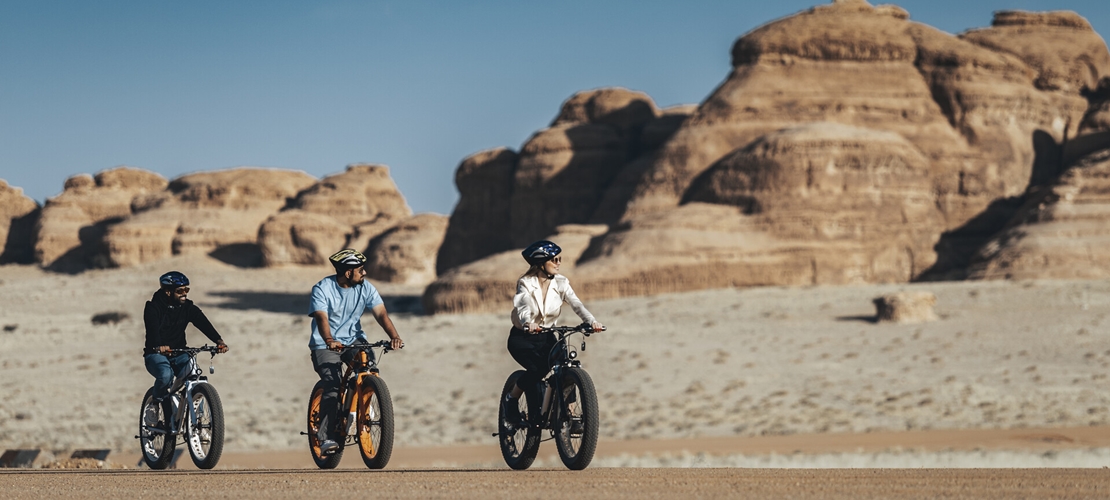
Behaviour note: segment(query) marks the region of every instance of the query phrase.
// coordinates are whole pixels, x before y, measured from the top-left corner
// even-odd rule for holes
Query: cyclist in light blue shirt
[[[344,360],[339,352],[343,346],[358,342],[368,342],[360,320],[364,311],[369,309],[377,322],[390,338],[393,350],[403,348],[403,343],[376,288],[365,279],[366,272],[364,268],[366,257],[360,252],[350,249],[344,249],[328,258],[336,270],[336,274],[323,279],[313,287],[309,315],[313,318],[309,346],[314,369],[327,386],[322,396],[321,405],[323,412],[317,436],[322,453],[328,454],[338,449],[335,430],[338,391],[341,380]]]

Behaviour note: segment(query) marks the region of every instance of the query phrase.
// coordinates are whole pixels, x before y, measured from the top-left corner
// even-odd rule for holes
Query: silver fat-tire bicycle
[[[201,469],[211,469],[216,466],[222,454],[224,439],[224,416],[219,395],[198,366],[196,357],[199,352],[210,352],[213,358],[217,353],[219,347],[206,345],[202,347],[170,350],[166,356],[188,354],[189,361],[183,375],[176,378],[167,397],[172,398],[173,416],[165,415],[162,403],[154,399],[153,387],[146,391],[140,410],[139,435],[135,436],[140,442],[143,459],[150,469],[166,469],[171,463],[177,444],[186,444],[194,465]],[[214,368],[210,367],[209,372],[214,373]]]

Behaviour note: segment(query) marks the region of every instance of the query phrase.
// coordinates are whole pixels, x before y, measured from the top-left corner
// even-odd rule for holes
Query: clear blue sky
[[[480,150],[503,145],[517,150],[530,134],[551,122],[562,101],[578,90],[617,85],[647,92],[661,106],[700,102],[728,73],[732,41],[756,26],[826,1],[815,0],[533,1],[358,1],[336,0],[168,1],[0,0],[0,176],[40,202],[60,192],[66,177],[124,165],[143,167],[171,178],[190,172],[244,166],[289,167],[322,177],[357,162],[385,163],[414,211],[449,213],[458,199],[452,176],[461,158]],[[913,19],[952,33],[989,25],[994,9],[1073,10],[1087,17],[1104,37],[1110,34],[1110,3],[1105,0],[901,0]]]

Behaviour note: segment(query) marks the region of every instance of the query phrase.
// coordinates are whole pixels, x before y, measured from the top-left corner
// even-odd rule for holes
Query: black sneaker
[[[507,397],[503,401],[502,405],[504,409],[504,423],[506,428],[512,429],[516,429],[523,426],[523,416],[520,411],[518,399]]]
[[[576,436],[581,436],[584,432],[584,419],[576,417],[571,420],[569,427],[569,431],[571,435]]]

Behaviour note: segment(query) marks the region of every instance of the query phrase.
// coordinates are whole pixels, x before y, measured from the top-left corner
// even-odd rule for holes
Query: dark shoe
[[[514,430],[523,426],[524,422],[524,418],[519,409],[519,403],[518,399],[507,397],[501,402],[504,409],[504,424],[506,428]]]
[[[322,455],[328,455],[332,454],[338,450],[339,446],[337,442],[333,440],[328,439],[323,441],[320,445],[320,451]]]
[[[581,436],[584,432],[584,421],[580,418],[572,418],[572,419],[569,425],[569,431],[571,435],[576,436]]]

